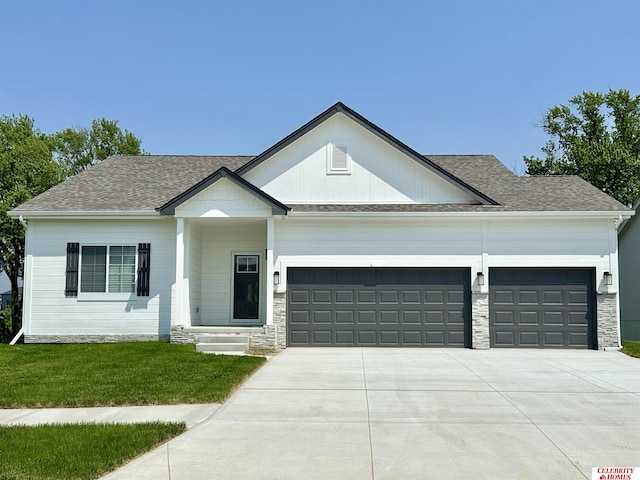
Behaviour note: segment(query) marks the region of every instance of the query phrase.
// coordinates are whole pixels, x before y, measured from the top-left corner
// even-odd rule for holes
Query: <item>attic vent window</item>
[[[347,151],[347,146],[343,144],[335,145],[337,144],[330,144],[328,150],[327,174],[350,174],[351,172],[350,158]]]

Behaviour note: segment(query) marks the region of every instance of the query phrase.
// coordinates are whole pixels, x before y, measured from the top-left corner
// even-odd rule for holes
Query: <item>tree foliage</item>
[[[35,128],[33,119],[25,115],[0,116],[0,269],[6,272],[11,282],[12,298],[11,313],[6,317],[11,319],[10,334],[16,334],[21,327],[22,309],[22,300],[19,295],[18,278],[23,276],[25,230],[21,222],[8,216],[7,212],[76,173],[113,154],[138,154],[143,153],[140,147],[141,141],[128,131],[122,132],[115,121],[103,119],[93,120],[91,128],[68,129],[49,135]]]
[[[605,94],[601,93],[585,92],[569,100],[569,106],[563,105],[552,107],[543,118],[542,127],[551,137],[543,148],[544,158],[524,156],[528,175],[578,175],[625,205],[632,205],[640,196],[640,95],[632,97],[628,90],[621,89],[616,91],[612,90]]]

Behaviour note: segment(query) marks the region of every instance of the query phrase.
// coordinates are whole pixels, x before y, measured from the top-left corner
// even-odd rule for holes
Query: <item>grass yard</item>
[[[181,345],[161,342],[135,343],[46,345],[40,344],[0,345],[0,408],[51,407],[76,407],[200,403],[222,402],[251,374],[266,361],[261,357],[197,354],[193,344]]]
[[[98,478],[186,430],[183,423],[147,423],[122,425],[110,424],[51,425],[32,427],[0,427],[0,480],[91,479]]]
[[[622,352],[628,355],[633,357],[640,358],[640,341],[623,340],[622,343],[623,347]]]

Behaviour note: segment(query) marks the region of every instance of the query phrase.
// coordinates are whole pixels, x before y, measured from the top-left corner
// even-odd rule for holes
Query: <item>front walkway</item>
[[[265,365],[209,419],[110,475],[107,479],[199,479],[222,478],[245,479],[375,479],[410,478],[538,479],[543,478],[590,479],[593,466],[640,467],[640,361],[616,352],[593,351],[420,349],[287,349]]]

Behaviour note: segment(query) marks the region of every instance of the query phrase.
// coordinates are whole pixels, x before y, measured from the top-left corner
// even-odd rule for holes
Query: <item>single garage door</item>
[[[470,270],[463,268],[288,268],[287,278],[288,346],[440,346],[459,347],[470,346]]]
[[[593,269],[559,268],[490,268],[490,347],[520,347],[597,348],[595,330],[595,298],[594,282],[595,273]]]

